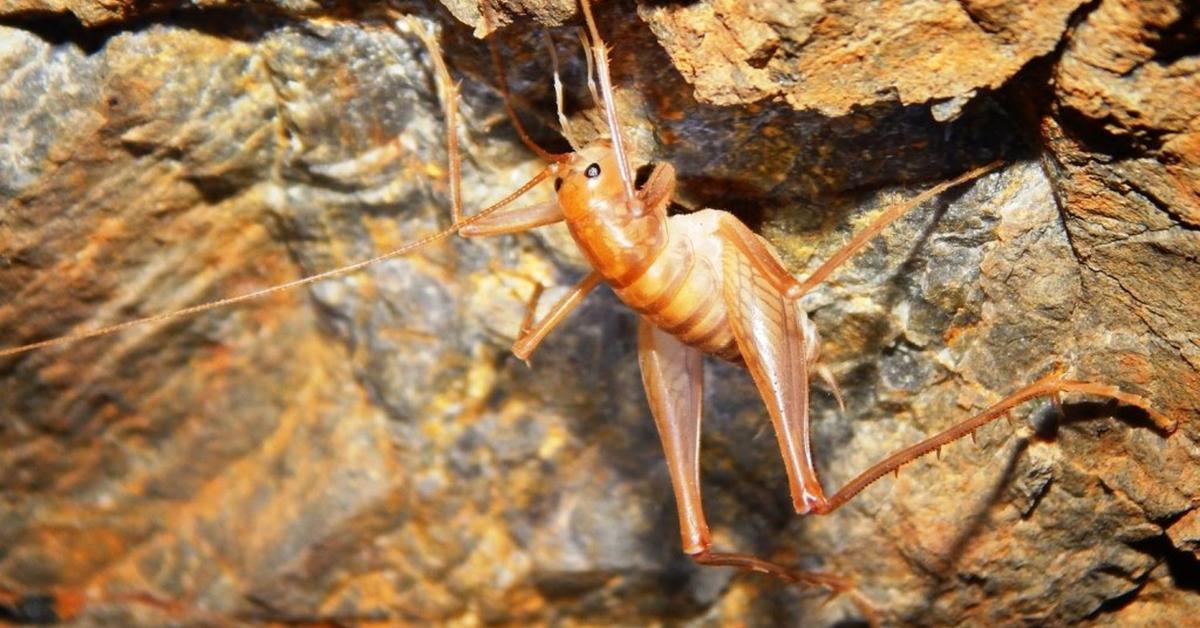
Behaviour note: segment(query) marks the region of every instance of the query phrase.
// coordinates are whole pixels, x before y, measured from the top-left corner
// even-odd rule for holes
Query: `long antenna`
[[[504,63],[495,40],[496,35],[494,31],[487,38],[489,51],[497,77],[504,105],[508,113],[519,139],[533,152],[545,161],[550,162],[561,162],[566,161],[568,155],[555,154],[545,150],[530,137],[520,119],[511,101],[512,97],[508,86]],[[491,26],[491,11],[489,3],[483,2],[482,18],[487,26]]]
[[[592,46],[596,60],[596,71],[610,133],[625,193],[627,205],[635,215],[640,215],[642,211],[641,204],[634,192],[632,171],[625,153],[623,139],[615,106],[609,71],[607,49],[597,29],[588,0],[580,0],[592,41]]]
[[[60,345],[109,334],[140,325],[193,315],[207,311],[263,297],[316,282],[351,273],[392,258],[398,257],[455,234],[464,227],[479,221],[499,210],[524,194],[548,177],[554,170],[556,164],[550,164],[517,190],[497,203],[438,232],[372,258],[284,283],[232,297],[171,311],[19,346],[0,349],[0,358],[47,347]]]

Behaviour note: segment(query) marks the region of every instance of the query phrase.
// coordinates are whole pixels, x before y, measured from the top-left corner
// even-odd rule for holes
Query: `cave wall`
[[[887,624],[1183,622],[1198,610],[1200,333],[1200,11],[1184,0],[708,2],[603,2],[596,14],[612,53],[617,99],[638,164],[669,160],[680,174],[676,212],[712,206],[733,211],[775,244],[798,277],[813,269],[882,208],[996,157],[1004,167],[911,213],[805,300],[848,404],[842,413],[825,387],[814,383],[815,456],[828,490],[892,451],[948,426],[1056,367],[1145,396],[1180,427],[1168,436],[1137,410],[1070,396],[1062,420],[1038,403],[877,484],[830,517],[796,517],[763,406],[744,371],[708,364],[702,482],[717,545],[853,578]],[[526,235],[439,243],[352,275],[252,303],[0,360],[0,620],[146,624],[309,621],[833,624],[862,619],[858,608],[754,575],[697,567],[680,553],[671,490],[637,372],[633,314],[601,289],[524,365],[508,353],[534,282],[547,284],[546,305],[587,269],[561,227]],[[408,13],[440,33],[451,72],[462,84],[465,201],[476,209],[512,190],[541,167],[508,123],[482,35],[495,30],[519,112],[539,142],[561,150],[542,29],[549,29],[563,63],[571,127],[586,140],[606,132],[586,90],[573,2],[502,2],[488,24],[475,3],[2,1],[0,11],[0,346],[9,346],[249,291],[365,258],[446,227],[449,213],[444,123],[427,50],[397,16]]]

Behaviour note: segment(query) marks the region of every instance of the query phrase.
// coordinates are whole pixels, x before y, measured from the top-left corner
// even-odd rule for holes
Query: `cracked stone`
[[[709,363],[702,457],[703,494],[717,544],[852,578],[889,624],[1186,622],[1195,616],[1195,509],[1200,491],[1200,308],[1197,91],[1197,10],[1182,1],[736,3],[714,0],[699,3],[603,2],[595,10],[612,52],[616,96],[638,164],[669,160],[679,174],[676,212],[712,206],[733,211],[774,244],[798,277],[813,269],[886,207],[972,166],[1003,157],[1002,168],[907,215],[804,300],[822,334],[821,354],[847,397],[844,413],[821,383],[812,392],[814,457],[829,490],[886,455],[949,426],[1053,368],[1144,396],[1181,426],[1168,437],[1134,409],[1068,395],[1061,418],[1050,404],[1028,404],[979,432],[878,482],[833,516],[796,517],[761,399],[741,368]],[[442,243],[322,285],[0,362],[0,618],[56,617],[86,625],[301,622],[836,624],[860,618],[857,608],[758,576],[696,567],[680,551],[670,485],[638,375],[633,314],[600,290],[524,365],[508,354],[534,283],[548,284],[542,310],[586,270],[561,228],[530,235]],[[444,123],[427,52],[412,34],[390,28],[383,6],[330,3],[16,1],[0,8],[0,347],[212,300],[360,260],[445,228],[449,211]],[[542,166],[518,141],[503,107],[475,2],[397,4],[439,30],[462,98],[465,199],[473,210],[514,189]],[[561,59],[570,125],[584,141],[604,132],[588,94],[573,2],[523,0],[496,5],[497,36],[518,111],[537,141],[561,150],[542,26],[548,26]],[[1031,414],[1048,420],[1035,436],[1025,424]]]

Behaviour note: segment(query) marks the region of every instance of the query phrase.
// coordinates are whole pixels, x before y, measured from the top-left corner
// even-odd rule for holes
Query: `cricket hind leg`
[[[638,335],[639,361],[647,395],[663,447],[676,500],[684,552],[700,565],[730,567],[767,574],[791,583],[828,589],[833,597],[844,593],[857,606],[869,623],[878,625],[877,612],[869,600],[859,592],[849,579],[828,573],[797,570],[752,554],[712,551],[711,537],[702,504],[699,475],[699,442],[702,413],[703,373],[703,354],[641,318]]]
[[[1063,379],[1061,371],[1057,370],[1016,391],[977,415],[961,421],[942,432],[892,454],[867,469],[851,480],[828,499],[820,514],[832,512],[852,500],[856,495],[876,481],[889,473],[897,472],[903,466],[927,454],[939,451],[942,447],[969,435],[984,426],[1006,416],[1017,405],[1036,398],[1050,398],[1057,406],[1061,406],[1060,395],[1064,393],[1076,393],[1105,397],[1119,402],[1138,407],[1145,411],[1156,427],[1167,433],[1173,432],[1177,425],[1173,420],[1153,410],[1148,399],[1122,391],[1117,387],[1089,382]]]
[[[739,353],[757,387],[770,416],[786,472],[794,509],[799,514],[824,511],[826,500],[813,459],[809,405],[809,364],[819,341],[813,326],[788,292],[797,284],[762,240],[753,234],[739,221],[728,217],[720,221],[717,234],[722,242],[722,297]]]

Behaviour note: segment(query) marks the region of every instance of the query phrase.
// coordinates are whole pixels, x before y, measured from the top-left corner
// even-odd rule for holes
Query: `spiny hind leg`
[[[890,455],[861,473],[830,497],[822,513],[831,512],[847,503],[868,486],[887,474],[898,471],[900,467],[963,437],[970,435],[983,426],[1005,416],[1017,405],[1036,398],[1049,398],[1061,406],[1060,395],[1064,393],[1076,393],[1104,397],[1143,409],[1158,428],[1170,434],[1177,427],[1173,420],[1153,410],[1148,399],[1125,392],[1114,386],[1082,381],[1062,379],[1062,371],[1057,370],[1016,391],[979,414],[964,420],[933,436]]]
[[[860,593],[848,579],[832,574],[796,570],[751,554],[712,551],[710,534],[701,499],[699,472],[699,442],[702,413],[703,374],[702,353],[641,319],[639,323],[638,348],[643,381],[665,455],[677,505],[683,548],[698,564],[731,567],[768,574],[789,582],[828,589],[834,595],[846,593],[872,625],[877,623],[876,611],[868,599]]]
[[[722,240],[722,294],[730,326],[737,343],[738,350],[768,410],[787,474],[794,507],[797,513],[821,512],[826,506],[826,499],[813,462],[809,409],[809,376],[808,365],[817,341],[815,330],[804,313],[786,293],[797,284],[763,241],[731,216],[720,220],[717,236]]]

